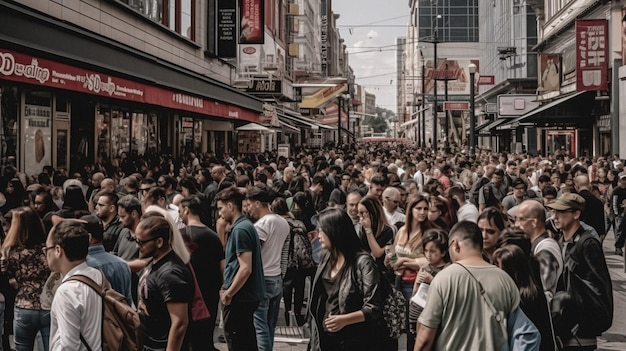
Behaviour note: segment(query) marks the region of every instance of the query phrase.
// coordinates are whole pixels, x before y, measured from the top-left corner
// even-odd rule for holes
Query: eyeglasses
[[[131,236],[131,239],[137,243],[140,247],[143,247],[146,243],[157,240],[157,239],[162,238],[159,236],[143,240],[140,239],[135,236]]]
[[[57,245],[52,245],[54,246],[44,247],[43,246],[42,250],[45,256],[46,253],[47,255],[48,250],[51,249],[55,248],[56,246]]]
[[[141,189],[140,187],[139,191],[142,192],[146,192],[150,190],[152,188],[145,188]]]
[[[367,211],[359,211],[358,214],[359,216],[364,217],[369,215],[369,212]]]

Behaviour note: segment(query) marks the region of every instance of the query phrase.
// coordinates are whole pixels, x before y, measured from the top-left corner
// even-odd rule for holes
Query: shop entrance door
[[[69,119],[57,119],[54,124],[53,133],[53,164],[55,169],[62,169],[69,170],[69,140],[70,126]]]
[[[565,152],[573,157],[577,156],[576,130],[549,130],[546,134],[546,151],[549,153],[555,153],[559,151]]]

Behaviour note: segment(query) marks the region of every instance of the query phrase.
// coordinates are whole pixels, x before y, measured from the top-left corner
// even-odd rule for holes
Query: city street
[[[626,350],[626,318],[624,318],[623,311],[626,311],[626,274],[624,271],[624,258],[614,254],[614,237],[611,231],[607,236],[604,242],[604,248],[608,266],[612,278],[614,297],[614,317],[612,327],[598,339],[598,350]],[[284,343],[276,343],[274,349],[280,351],[303,351],[307,350],[307,345],[291,345]],[[399,351],[406,351],[404,334],[400,339],[399,344]],[[226,351],[228,349],[225,343],[215,343],[218,349]],[[215,340],[222,333],[222,329],[216,329]],[[284,315],[281,310],[280,316]]]

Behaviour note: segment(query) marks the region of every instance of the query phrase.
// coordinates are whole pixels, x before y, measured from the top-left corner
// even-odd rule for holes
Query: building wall
[[[207,1],[196,1],[195,40],[191,41],[174,32],[168,28],[145,17],[131,9],[124,6],[121,2],[92,0],[58,1],[26,0],[18,0],[17,2],[41,12],[78,26],[146,53],[153,55],[159,59],[175,64],[195,72],[201,72],[217,80],[224,82],[230,82],[230,67],[216,60],[207,58],[203,54],[206,41],[206,21]]]

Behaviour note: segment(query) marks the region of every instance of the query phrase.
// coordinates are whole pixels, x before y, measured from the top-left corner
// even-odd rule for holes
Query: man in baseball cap
[[[610,327],[613,317],[613,301],[611,279],[609,275],[601,243],[594,229],[580,221],[581,214],[585,207],[585,201],[583,197],[574,193],[564,193],[554,202],[546,206],[553,210],[555,226],[560,230],[561,236],[558,241],[563,251],[563,272],[561,276],[564,281],[562,286],[560,283],[551,302],[551,311],[557,311],[556,319],[553,312],[555,337],[559,338],[564,345],[578,345],[590,350],[597,348],[597,337]],[[576,331],[572,332],[573,326],[577,326]]]

